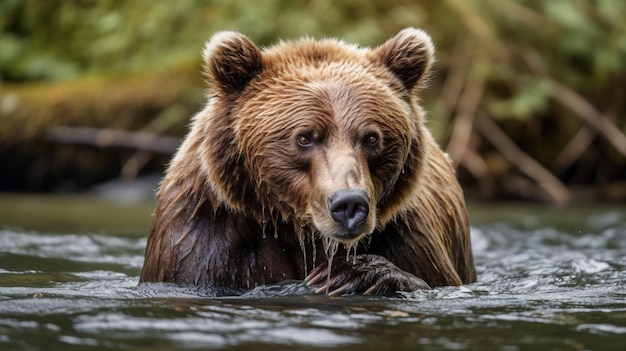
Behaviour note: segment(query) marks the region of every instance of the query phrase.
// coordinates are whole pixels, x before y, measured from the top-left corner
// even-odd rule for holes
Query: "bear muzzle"
[[[367,192],[362,189],[356,188],[348,188],[335,191],[327,200],[327,204],[330,216],[341,226],[343,230],[334,234],[341,241],[355,239],[361,235],[363,235],[370,209],[369,206],[370,200]]]

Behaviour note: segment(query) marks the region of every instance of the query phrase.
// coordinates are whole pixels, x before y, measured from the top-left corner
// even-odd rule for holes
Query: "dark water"
[[[0,196],[0,350],[143,350],[210,349],[239,350],[505,350],[626,350],[626,210],[623,206],[562,209],[527,205],[471,206],[472,234],[479,281],[472,285],[414,293],[404,299],[365,297],[331,298],[314,294],[297,281],[261,288],[238,298],[206,298],[189,291],[166,286],[136,288],[153,204],[125,205],[98,201],[90,198],[37,198],[18,196]]]

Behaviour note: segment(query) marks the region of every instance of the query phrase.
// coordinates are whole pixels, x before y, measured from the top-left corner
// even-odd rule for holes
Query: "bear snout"
[[[344,230],[340,233],[336,234],[344,239],[351,239],[363,234],[361,229],[369,214],[369,204],[370,200],[368,195],[363,189],[353,188],[349,188],[336,191],[327,199],[328,208],[330,215],[337,223],[341,224]]]

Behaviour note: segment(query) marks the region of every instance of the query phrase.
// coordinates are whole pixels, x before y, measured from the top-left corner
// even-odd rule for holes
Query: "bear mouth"
[[[315,232],[319,237],[332,240],[346,245],[352,245],[357,243],[364,237],[370,234],[374,230],[368,230],[368,225],[365,223],[353,230],[347,230],[341,226],[328,220],[322,221],[327,225],[324,225],[314,220],[313,226],[315,227]]]
[[[360,231],[338,231],[333,235],[333,239],[334,239],[341,242],[346,243],[352,242],[360,240],[361,237],[367,234],[366,232]]]
[[[333,240],[345,244],[352,244],[358,242],[365,236],[371,234],[373,231],[373,227],[370,231],[369,221],[366,220],[359,225],[349,230],[345,228],[342,224],[338,223],[329,215],[308,215],[309,220],[305,222],[311,223],[313,230],[319,237]]]

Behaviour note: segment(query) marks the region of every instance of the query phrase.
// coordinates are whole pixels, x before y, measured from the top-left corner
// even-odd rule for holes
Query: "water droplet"
[[[266,231],[267,221],[263,220],[265,221],[262,221],[261,225],[262,229],[262,238],[265,239],[266,239]]]

